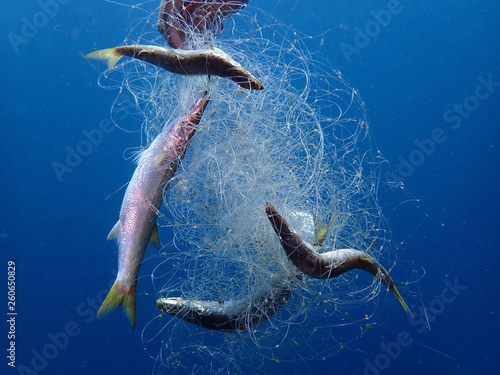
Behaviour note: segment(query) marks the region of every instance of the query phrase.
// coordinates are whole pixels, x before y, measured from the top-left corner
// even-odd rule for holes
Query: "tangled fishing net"
[[[120,93],[115,104],[115,110],[126,104],[141,117],[145,146],[151,141],[165,123],[191,105],[204,89],[209,91],[210,101],[184,160],[165,194],[163,211],[158,220],[165,255],[151,276],[159,296],[212,301],[248,301],[249,310],[259,296],[271,295],[281,288],[291,292],[287,302],[271,318],[257,326],[233,333],[213,332],[167,315],[154,319],[144,330],[144,342],[162,341],[157,370],[185,368],[188,373],[230,373],[262,370],[271,364],[295,359],[322,358],[343,348],[336,330],[344,326],[364,327],[376,309],[380,280],[354,270],[332,280],[318,280],[299,276],[296,268],[287,258],[265,214],[266,202],[272,203],[289,222],[292,229],[312,244],[321,242],[323,251],[345,248],[365,250],[376,240],[368,252],[390,270],[396,262],[388,244],[388,232],[377,199],[380,167],[384,160],[370,141],[370,131],[363,102],[358,93],[336,70],[308,51],[307,43],[315,40],[303,36],[251,7],[225,21],[224,30],[218,35],[208,33],[192,39],[188,48],[220,48],[260,80],[264,87],[262,91],[243,90],[229,79],[201,76],[178,76],[137,60],[127,59],[106,77],[116,80]],[[166,45],[165,40],[156,30],[155,12],[124,43]]]

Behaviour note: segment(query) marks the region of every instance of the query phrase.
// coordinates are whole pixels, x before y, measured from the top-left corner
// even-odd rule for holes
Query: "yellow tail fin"
[[[408,316],[413,317],[413,316],[409,308],[397,289],[394,283],[392,283],[389,288],[390,290],[395,296],[400,303],[407,314]]]
[[[106,61],[108,65],[108,69],[111,70],[121,58],[123,55],[118,52],[116,47],[112,48],[104,49],[88,53],[84,56],[87,58],[96,59]]]
[[[125,288],[117,281],[115,281],[112,287],[97,313],[97,317],[99,318],[104,315],[110,311],[116,309],[119,305],[124,309],[133,329],[135,328],[136,312],[136,288],[137,284],[135,282],[130,288]]]

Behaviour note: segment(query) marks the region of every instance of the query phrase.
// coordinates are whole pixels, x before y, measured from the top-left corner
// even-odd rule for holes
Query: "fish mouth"
[[[179,312],[182,307],[183,299],[179,297],[171,297],[167,298],[163,297],[156,300],[156,306],[163,312],[171,313],[174,312]]]

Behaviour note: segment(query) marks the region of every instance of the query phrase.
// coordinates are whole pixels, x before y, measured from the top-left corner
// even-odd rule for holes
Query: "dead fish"
[[[119,250],[119,260],[118,273],[115,281],[97,314],[98,318],[121,305],[124,309],[133,328],[135,327],[136,313],[136,297],[137,279],[139,271],[147,246],[150,241],[159,247],[159,243],[156,220],[163,198],[163,193],[176,171],[187,150],[209,100],[206,91],[194,105],[172,122],[166,124],[161,132],[145,150],[139,156],[137,166],[125,193],[121,208],[119,220],[108,235],[108,239],[117,238]]]
[[[389,274],[381,264],[374,258],[363,251],[352,249],[344,249],[334,250],[323,253],[318,253],[310,244],[305,241],[297,234],[291,231],[287,222],[279,213],[273,205],[268,203],[266,206],[266,214],[276,234],[279,236],[281,244],[287,256],[298,269],[308,276],[319,279],[330,279],[339,276],[348,271],[355,269],[359,269],[367,271],[375,277],[379,277],[384,285],[395,295],[407,314],[411,316],[411,312],[398,291],[392,279]]]
[[[216,48],[208,50],[181,50],[149,45],[137,45],[133,46],[122,46],[95,51],[84,55],[88,58],[98,59],[107,61],[109,69],[112,69],[119,60],[124,56],[132,57],[152,64],[162,68],[170,72],[183,75],[214,75],[231,79],[245,89],[262,90],[263,86],[259,81],[226,53],[221,50]]]
[[[217,34],[223,29],[222,21],[229,16],[245,7],[249,0],[206,0],[202,1],[174,0],[162,0],[159,10],[159,17],[157,26],[159,31],[173,48],[184,48],[186,39],[186,31],[193,33],[201,34],[208,31]]]
[[[263,322],[273,315],[285,304],[295,288],[297,280],[301,280],[302,276],[298,274],[274,282],[269,293],[262,294],[252,298],[248,298],[236,301],[214,301],[188,300],[179,297],[159,298],[156,302],[157,307],[164,312],[194,324],[211,330],[228,332],[235,331],[241,331],[252,328]]]

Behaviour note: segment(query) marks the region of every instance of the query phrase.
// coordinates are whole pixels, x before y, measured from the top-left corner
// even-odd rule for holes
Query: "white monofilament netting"
[[[251,305],[256,296],[273,293],[273,288],[289,288],[292,293],[287,303],[269,320],[254,328],[231,334],[209,331],[170,316],[151,322],[144,333],[146,343],[153,337],[164,341],[158,361],[169,367],[183,366],[190,372],[243,371],[241,355],[250,367],[254,356],[261,367],[263,356],[271,363],[293,359],[300,346],[300,358],[325,357],[325,353],[304,344],[320,329],[329,330],[329,335],[316,335],[316,340],[327,342],[330,354],[340,349],[334,338],[336,326],[360,324],[374,312],[380,281],[362,272],[352,271],[332,280],[299,279],[297,269],[287,259],[264,211],[267,202],[272,203],[295,231],[312,244],[319,239],[324,240],[319,251],[346,248],[365,250],[376,240],[369,252],[390,271],[395,261],[388,247],[388,233],[377,199],[379,169],[384,160],[368,139],[370,130],[363,103],[358,93],[338,72],[309,51],[306,45],[314,41],[284,26],[269,16],[250,7],[225,21],[225,27],[221,34],[196,37],[190,44],[191,48],[220,48],[261,81],[264,87],[262,91],[244,90],[227,78],[199,76],[194,77],[178,76],[143,62],[127,58],[108,76],[117,80],[120,90],[115,109],[126,103],[143,118],[144,147],[150,142],[166,122],[190,106],[204,89],[209,91],[210,100],[187,154],[165,194],[163,208],[158,220],[164,256],[151,277],[160,297],[181,297],[188,299],[219,301],[247,301]],[[155,22],[149,22],[150,30],[134,41],[143,44],[165,45],[165,40],[154,30]],[[195,355],[196,360],[182,361],[184,355]]]

